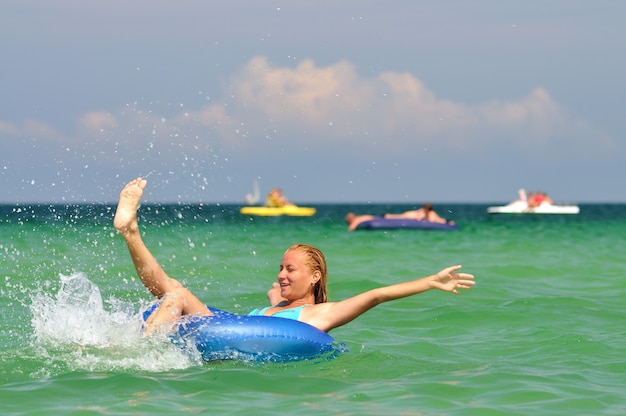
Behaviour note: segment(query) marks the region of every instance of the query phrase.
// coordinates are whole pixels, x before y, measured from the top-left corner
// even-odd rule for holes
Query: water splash
[[[77,273],[70,276],[60,276],[61,287],[55,298],[45,293],[35,294],[31,307],[34,335],[39,342],[44,344],[61,345],[73,343],[80,345],[91,345],[100,346],[107,345],[110,341],[110,336],[114,335],[112,321],[116,314],[108,316],[104,310],[101,295],[98,287],[87,279],[83,273]]]
[[[33,346],[39,356],[50,362],[54,362],[54,367],[60,370],[81,371],[166,371],[172,369],[180,369],[201,364],[200,358],[188,353],[184,353],[170,342],[165,336],[142,337],[140,332],[141,322],[140,315],[134,312],[134,305],[115,299],[108,300],[106,309],[99,288],[82,273],[75,273],[69,276],[60,275],[61,284],[57,295],[38,292],[33,295],[30,307],[32,316],[31,321],[33,329]]]

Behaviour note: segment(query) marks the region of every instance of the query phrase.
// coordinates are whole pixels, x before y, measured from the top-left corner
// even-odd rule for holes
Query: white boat
[[[570,205],[552,204],[545,202],[536,207],[529,207],[526,201],[518,200],[503,206],[496,206],[488,207],[487,212],[491,214],[577,214],[581,211],[577,205]]]

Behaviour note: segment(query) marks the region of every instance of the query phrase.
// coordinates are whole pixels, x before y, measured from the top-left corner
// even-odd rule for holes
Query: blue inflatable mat
[[[358,225],[357,230],[361,229],[366,230],[389,229],[413,229],[436,230],[458,230],[459,228],[458,224],[442,223],[437,223],[424,220],[381,218],[383,217],[362,222]]]

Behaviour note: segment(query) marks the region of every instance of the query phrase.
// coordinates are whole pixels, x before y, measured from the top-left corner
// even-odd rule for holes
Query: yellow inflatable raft
[[[240,209],[240,213],[245,215],[266,216],[279,216],[283,215],[294,216],[311,216],[316,213],[316,209],[312,207],[301,207],[294,205],[289,205],[281,207],[255,206],[245,206]]]

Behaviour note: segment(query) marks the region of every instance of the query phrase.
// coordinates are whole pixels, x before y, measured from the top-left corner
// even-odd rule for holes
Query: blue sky
[[[626,24],[626,2],[573,0],[489,1],[265,1],[209,2],[202,0],[175,2],[159,0],[84,2],[73,0],[4,0],[0,17],[0,43],[3,57],[0,75],[0,202],[114,202],[123,183],[137,176],[148,176],[147,202],[242,202],[256,178],[263,193],[279,185],[295,203],[352,202],[504,202],[515,198],[518,188],[547,191],[554,200],[564,202],[626,202],[626,131],[623,100],[626,95]]]

